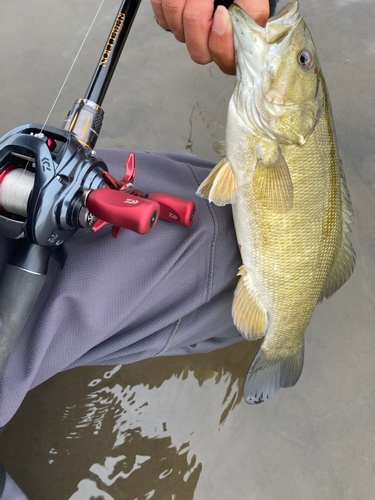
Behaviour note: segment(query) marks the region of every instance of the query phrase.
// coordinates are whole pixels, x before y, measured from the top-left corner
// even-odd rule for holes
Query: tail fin
[[[294,386],[297,382],[301,374],[303,368],[304,352],[304,345],[299,352],[292,356],[275,359],[270,359],[265,356],[264,351],[260,348],[250,367],[245,383],[244,392],[244,398],[247,404],[259,404],[272,398],[281,387],[285,388]]]

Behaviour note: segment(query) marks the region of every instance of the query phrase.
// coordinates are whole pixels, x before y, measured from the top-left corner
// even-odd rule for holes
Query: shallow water
[[[121,499],[199,500],[214,499],[364,500],[372,497],[375,490],[374,385],[375,322],[374,121],[375,44],[373,36],[374,3],[369,0],[346,1],[301,0],[301,11],[313,35],[330,93],[340,150],[356,216],[351,239],[358,255],[356,270],[346,286],[316,309],[307,331],[305,367],[299,383],[292,389],[282,391],[269,403],[251,408],[242,401],[242,383],[258,345],[246,342],[206,355],[153,359],[122,367],[86,367],[59,374],[30,393],[0,439],[0,459],[30,498],[62,500]],[[216,160],[210,144],[224,137],[225,107],[234,80],[223,75],[212,65],[201,68],[190,61],[185,48],[155,24],[148,0],[143,1],[104,106],[107,115],[98,147],[177,151],[188,148],[201,157]],[[0,77],[0,135],[17,125],[31,121],[43,122],[75,55],[99,1],[62,2],[14,0],[0,4],[0,40],[2,49]],[[120,1],[108,0],[48,123],[59,126],[75,98],[83,95]]]

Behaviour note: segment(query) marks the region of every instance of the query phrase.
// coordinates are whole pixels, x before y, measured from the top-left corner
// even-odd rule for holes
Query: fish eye
[[[303,49],[299,54],[298,57],[298,61],[301,67],[305,69],[309,69],[312,66],[313,62],[313,56],[311,52],[307,49]]]

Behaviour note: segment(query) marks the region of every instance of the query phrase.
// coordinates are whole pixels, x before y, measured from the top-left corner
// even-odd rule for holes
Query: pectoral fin
[[[293,206],[293,185],[287,164],[280,151],[271,161],[259,159],[257,163],[253,182],[258,195],[271,210],[278,213],[284,213],[290,211]]]
[[[235,179],[232,167],[228,160],[225,158],[220,162],[219,162],[206,179],[201,184],[196,194],[201,197],[209,200],[219,206],[235,203],[236,193],[237,192]]]
[[[267,329],[268,324],[266,311],[260,301],[256,296],[246,278],[246,272],[244,266],[241,266],[238,273],[241,277],[235,290],[232,308],[232,314],[235,326],[246,339],[251,340],[255,340],[263,337]]]

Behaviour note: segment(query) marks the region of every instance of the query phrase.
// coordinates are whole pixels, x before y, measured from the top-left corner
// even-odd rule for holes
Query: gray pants
[[[232,322],[231,305],[240,260],[230,207],[217,207],[195,196],[196,189],[212,168],[213,163],[198,158],[186,152],[173,154],[144,152],[136,154],[135,186],[145,192],[159,191],[194,200],[197,206],[196,219],[189,229],[160,219],[150,234],[143,236],[124,229],[117,240],[113,239],[109,226],[97,233],[81,230],[68,243],[69,255],[65,268],[61,273],[56,262],[51,261],[43,290],[10,358],[0,383],[0,427],[4,426],[17,410],[28,391],[60,371],[83,365],[102,365],[125,364],[155,356],[177,355],[209,351],[232,344],[242,339]],[[114,177],[122,179],[127,151],[100,150],[97,155],[102,157]],[[1,237],[0,242],[0,266],[4,265],[14,249],[15,242]]]

